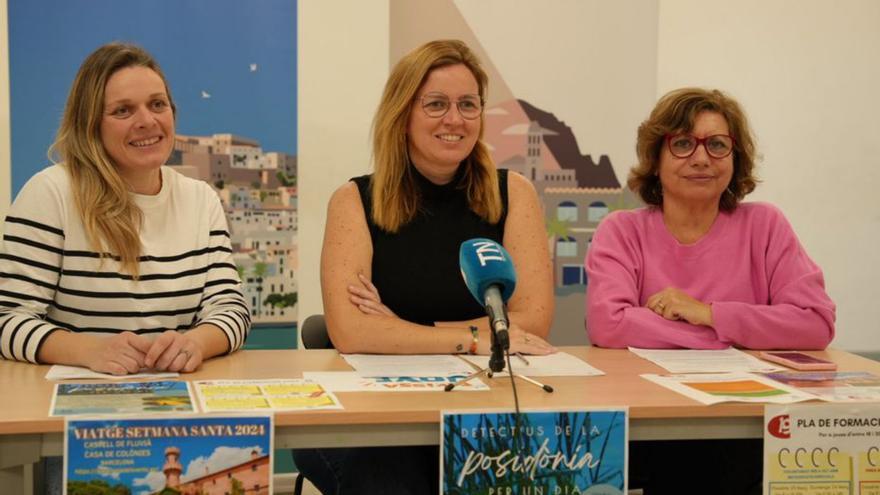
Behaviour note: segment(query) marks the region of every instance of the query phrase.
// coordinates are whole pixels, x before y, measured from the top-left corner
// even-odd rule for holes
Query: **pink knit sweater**
[[[767,203],[744,203],[729,213],[720,213],[710,231],[694,244],[682,245],[666,230],[660,209],[650,208],[615,212],[603,220],[593,238],[585,263],[588,277],[586,322],[589,338],[594,345],[608,347],[719,349],[731,346],[752,349],[823,349],[834,337],[835,305],[825,291],[822,271],[808,256],[781,211]],[[644,307],[647,298],[666,287],[675,287],[712,306],[714,326],[709,327],[665,319]]]

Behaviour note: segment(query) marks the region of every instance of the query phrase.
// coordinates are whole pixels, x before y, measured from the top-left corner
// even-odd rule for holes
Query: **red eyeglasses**
[[[730,155],[733,151],[735,140],[732,136],[721,134],[712,135],[703,138],[699,138],[690,134],[677,134],[673,135],[666,135],[666,139],[669,150],[673,156],[680,158],[687,158],[693,155],[700,144],[703,145],[708,155],[714,158],[724,158]]]

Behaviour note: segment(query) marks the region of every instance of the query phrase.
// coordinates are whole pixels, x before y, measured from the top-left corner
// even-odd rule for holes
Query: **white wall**
[[[299,313],[301,321],[311,314],[323,312],[319,273],[320,253],[328,199],[334,190],[351,178],[368,172],[370,168],[369,128],[389,70],[388,27],[388,1],[355,2],[338,0],[320,1],[299,0],[299,96],[298,178],[299,190]]]
[[[765,158],[757,170],[764,181],[750,198],[772,202],[783,209],[812,258],[824,269],[828,291],[838,305],[837,334],[833,346],[849,350],[880,351],[880,305],[873,299],[880,274],[877,251],[880,244],[880,84],[880,3],[873,0],[741,0],[736,2],[695,0],[660,0],[658,48],[658,96],[677,87],[693,85],[725,89],[745,106]]]

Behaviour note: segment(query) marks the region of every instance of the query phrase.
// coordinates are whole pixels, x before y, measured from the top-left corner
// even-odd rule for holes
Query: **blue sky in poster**
[[[12,148],[12,188],[15,195],[29,177],[47,165],[46,151],[54,138],[70,85],[80,64],[89,53],[102,44],[116,40],[131,41],[142,45],[156,57],[168,77],[172,93],[178,108],[177,133],[203,135],[230,133],[258,140],[265,150],[297,154],[297,5],[295,0],[263,0],[256,2],[233,0],[156,0],[145,2],[126,0],[8,0]],[[209,93],[211,98],[203,98],[202,91]]]
[[[161,470],[165,460],[165,449],[171,445],[180,449],[180,463],[183,469],[182,482],[197,476],[202,476],[206,472],[214,472],[250,459],[250,452],[256,449],[261,456],[270,452],[270,441],[271,423],[269,417],[203,417],[169,419],[71,420],[67,425],[66,469],[69,480],[80,480],[103,479],[112,485],[122,484],[131,488],[134,494],[151,493],[164,486],[165,477]],[[202,432],[206,431],[204,427],[226,425],[235,433],[236,424],[263,425],[264,435],[195,436],[169,437],[144,437],[124,436],[118,439],[102,440],[75,440],[74,429],[94,431],[119,428],[124,432],[130,432],[132,428],[176,425],[190,431],[195,428]],[[106,442],[113,446],[109,448],[101,447]],[[108,457],[108,451],[112,451],[113,455]]]

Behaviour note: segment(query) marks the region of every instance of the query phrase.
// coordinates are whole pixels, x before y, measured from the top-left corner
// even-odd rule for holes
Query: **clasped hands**
[[[712,326],[713,322],[711,305],[696,299],[676,287],[668,287],[648,297],[645,306],[667,320],[683,320],[695,325]]]
[[[97,337],[85,352],[86,364],[90,370],[117,375],[133,374],[145,370],[189,373],[198,369],[204,358],[201,345],[194,339],[181,332],[168,330],[153,339],[130,332],[125,332],[108,337]]]
[[[362,285],[348,285],[349,299],[363,314],[382,315],[394,318],[399,318],[392,310],[382,303],[378,290],[366,276],[359,272],[358,277]],[[510,353],[519,353],[537,355],[544,355],[556,352],[555,348],[543,339],[524,330],[515,323],[511,323],[509,331]],[[481,339],[477,347],[477,354],[489,354],[491,349],[487,339]]]

